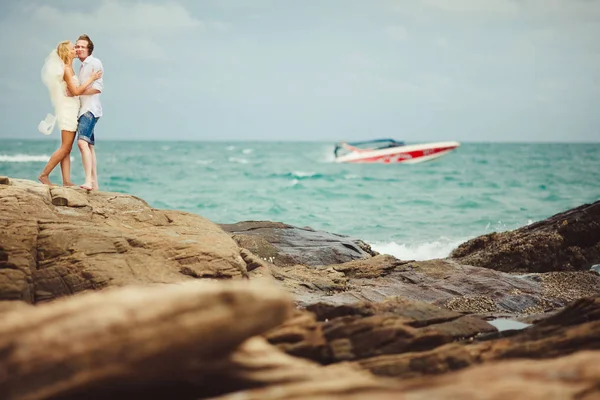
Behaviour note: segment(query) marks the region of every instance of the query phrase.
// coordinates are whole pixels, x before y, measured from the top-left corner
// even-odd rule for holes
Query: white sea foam
[[[294,171],[293,171],[292,170],[292,175],[297,178],[302,178],[311,177],[317,175],[317,173],[315,172]]]
[[[249,161],[247,159],[235,157],[230,157],[229,156],[228,161],[232,163],[247,164]]]
[[[196,160],[196,164],[203,165],[207,165],[213,163],[213,160],[207,160],[199,159],[201,160]]]
[[[247,149],[243,149],[242,152],[244,154],[250,154],[255,150],[248,148]]]
[[[227,145],[226,150],[231,151],[235,149],[235,146],[231,145],[229,146],[228,147]]]
[[[322,160],[327,163],[333,163],[335,160],[334,149],[335,148],[331,146],[327,146],[323,151],[323,156]]]
[[[381,243],[376,243],[370,244],[373,250],[383,254],[388,254],[402,260],[426,260],[446,257],[459,245],[465,242],[468,239],[460,239],[460,240],[445,238],[440,238],[439,240],[431,242],[403,244],[400,244],[395,242]]]
[[[20,163],[41,162],[47,162],[51,156],[47,155],[36,155],[18,154],[13,155],[0,155],[0,162],[13,163]]]
[[[529,219],[527,223],[523,224],[512,224],[508,225],[502,221],[497,221],[497,223],[493,225],[490,223],[487,224],[484,231],[485,233],[496,232],[502,232],[517,229],[523,226],[532,224],[534,221],[530,219]]]

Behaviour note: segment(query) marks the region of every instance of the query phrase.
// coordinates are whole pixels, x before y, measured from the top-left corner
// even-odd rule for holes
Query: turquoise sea
[[[183,210],[199,214],[217,223],[229,223],[247,220],[270,220],[348,235],[365,240],[377,250],[405,259],[425,259],[445,256],[455,247],[466,240],[485,233],[513,229],[580,205],[600,199],[600,144],[519,144],[465,143],[456,151],[435,161],[412,165],[382,165],[338,164],[333,162],[333,143],[280,142],[145,142],[108,141],[97,144],[98,168],[101,190],[133,194],[145,199],[152,207]],[[41,140],[0,140],[0,175],[35,180],[49,157],[58,146],[58,138]],[[75,145],[72,153],[73,182],[83,183],[83,176],[79,153]],[[58,167],[50,177],[56,183],[60,183],[60,172]]]

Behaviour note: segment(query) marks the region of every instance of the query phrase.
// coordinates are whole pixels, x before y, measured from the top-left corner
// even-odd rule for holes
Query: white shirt
[[[102,116],[102,106],[100,100],[100,93],[96,94],[90,95],[80,95],[80,109],[78,115],[78,117],[89,111],[96,117],[98,118]],[[79,70],[78,76],[80,83],[83,83],[89,79],[92,73],[92,68],[94,71],[103,70],[103,66],[100,60],[90,55],[82,63]],[[101,78],[93,82],[90,87],[99,90],[101,93],[103,90],[103,76]]]

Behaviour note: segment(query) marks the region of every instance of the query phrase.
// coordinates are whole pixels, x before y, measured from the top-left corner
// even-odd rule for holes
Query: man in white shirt
[[[97,122],[102,115],[102,106],[100,100],[100,95],[103,90],[103,76],[88,86],[80,97],[80,108],[78,116],[77,141],[82,157],[82,162],[85,174],[85,182],[81,187],[88,190],[96,190],[99,188],[98,183],[96,157],[94,148],[95,144],[94,129]],[[76,42],[75,49],[81,64],[78,75],[79,82],[84,82],[90,77],[93,71],[104,70],[101,61],[93,56],[94,45],[91,39],[83,33]]]

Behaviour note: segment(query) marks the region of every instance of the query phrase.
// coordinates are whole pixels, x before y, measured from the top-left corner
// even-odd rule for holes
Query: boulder
[[[220,224],[225,231],[229,232],[240,246],[249,250],[264,260],[279,266],[292,266],[298,264],[312,266],[338,264],[354,260],[367,258],[375,254],[366,243],[346,236],[315,230],[308,227],[300,228],[278,222],[260,221],[246,221],[233,224]]]
[[[386,355],[360,360],[360,365],[378,375],[406,378],[416,376],[441,374],[479,364],[512,358],[545,359],[558,358],[572,354],[582,350],[600,350],[600,298],[588,298],[577,300],[556,314],[542,320],[532,326],[504,338],[493,335],[483,335],[473,340],[447,344],[428,351],[400,353],[391,355]]]
[[[461,313],[478,314],[487,317],[509,316],[514,318],[543,313],[563,307],[578,298],[600,296],[600,276],[593,271],[571,272],[557,272],[542,274],[510,274],[479,267],[460,264],[452,260],[403,261],[389,255],[379,255],[365,259],[325,266],[314,266],[298,265],[281,267],[256,259],[254,274],[261,276],[272,276],[289,292],[293,294],[299,307],[307,307],[318,302],[337,306],[354,305],[363,302],[377,303],[395,297],[425,302]]]
[[[577,271],[588,270],[591,266],[600,262],[600,200],[555,215],[545,220],[531,224],[515,230],[501,233],[492,233],[475,238],[464,243],[452,252],[449,257],[461,263],[507,272],[539,272],[562,271]]]
[[[156,398],[201,399],[246,390],[266,396],[270,393],[285,398],[359,398],[390,399],[397,391],[394,383],[379,379],[357,367],[346,364],[324,367],[312,362],[287,355],[256,335],[276,326],[292,314],[292,303],[286,293],[266,282],[225,282],[192,281],[178,284],[121,287],[80,294],[33,306],[25,304],[5,313],[0,331],[0,391],[4,400],[70,399],[107,399]]]
[[[572,355],[555,359],[539,360],[520,360],[500,361],[438,376],[429,376],[400,382],[398,392],[403,395],[399,398],[405,400],[452,400],[456,399],[469,400],[502,400],[506,399],[541,400],[555,399],[568,400],[590,400],[600,398],[600,351],[582,351]]]
[[[88,290],[142,283],[172,283],[200,278],[239,279],[248,274],[238,246],[219,226],[200,216],[184,212],[153,209],[144,201],[134,196],[124,194],[47,186],[25,180],[11,179],[9,183],[0,186],[0,300],[21,300],[34,303]]]
[[[325,364],[363,359],[385,354],[397,354],[430,350],[447,343],[468,339],[484,333],[496,332],[496,328],[478,317],[467,316],[422,302],[408,300],[401,298],[391,298],[381,303],[362,303],[354,305],[334,306],[321,303],[309,306],[305,312],[298,311],[296,316],[265,335],[269,342],[290,354],[310,359]]]
[[[230,353],[246,340],[281,323],[291,314],[292,308],[290,298],[279,289],[265,283],[192,281],[178,284],[122,287],[71,296],[45,304],[16,309],[3,314],[0,329],[0,391],[3,399],[44,399],[57,396],[123,398],[126,393],[140,391],[148,396],[157,383],[170,383],[174,399],[196,385],[196,397],[216,392],[207,378],[215,362],[228,358]]]

